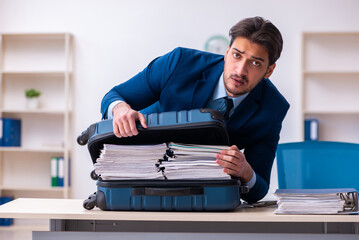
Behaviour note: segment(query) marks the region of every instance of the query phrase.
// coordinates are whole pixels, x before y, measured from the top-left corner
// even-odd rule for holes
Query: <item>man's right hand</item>
[[[138,134],[138,131],[136,127],[136,121],[140,121],[141,125],[145,128],[147,128],[147,126],[146,121],[142,113],[139,112],[134,110],[125,102],[121,102],[116,105],[112,110],[113,114],[113,129],[114,133],[118,138],[134,136]]]

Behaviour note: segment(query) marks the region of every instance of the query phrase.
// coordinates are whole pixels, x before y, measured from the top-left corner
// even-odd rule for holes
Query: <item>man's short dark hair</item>
[[[266,20],[261,17],[255,17],[251,18],[247,18],[242,20],[236,24],[230,29],[229,34],[231,39],[230,44],[231,47],[236,37],[242,37],[246,38],[253,43],[255,43],[263,46],[267,49],[269,57],[269,65],[273,64],[279,59],[283,46],[283,40],[280,32],[270,21]]]

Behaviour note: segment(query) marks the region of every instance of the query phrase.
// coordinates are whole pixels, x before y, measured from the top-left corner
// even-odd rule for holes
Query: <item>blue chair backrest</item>
[[[359,144],[339,142],[311,141],[304,142],[284,143],[278,145],[277,152],[277,159],[278,181],[279,188],[284,189],[309,189],[332,188],[354,188],[359,191]]]

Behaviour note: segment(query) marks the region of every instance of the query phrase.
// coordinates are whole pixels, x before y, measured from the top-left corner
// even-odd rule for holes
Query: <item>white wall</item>
[[[71,32],[75,39],[75,66],[74,142],[74,151],[72,161],[72,197],[77,198],[85,198],[96,189],[95,184],[88,176],[93,169],[87,149],[76,145],[75,137],[90,124],[100,119],[100,102],[103,96],[112,86],[126,80],[144,68],[150,60],[169,51],[178,46],[203,49],[206,40],[213,35],[218,34],[227,35],[230,27],[243,18],[253,16],[262,16],[270,20],[281,30],[284,40],[284,48],[281,59],[277,63],[277,67],[271,79],[291,104],[291,108],[283,124],[281,142],[296,141],[300,140],[300,119],[301,99],[300,88],[301,50],[300,39],[302,31],[359,31],[359,0],[303,0],[297,1],[275,0],[270,1],[266,0],[249,1],[237,0],[184,0],[178,1],[160,0],[15,0],[0,0],[0,32],[8,33],[17,32]],[[275,170],[273,172],[271,192],[277,187]]]

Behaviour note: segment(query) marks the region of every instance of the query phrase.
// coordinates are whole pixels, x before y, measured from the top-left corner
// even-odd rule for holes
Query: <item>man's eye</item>
[[[239,58],[240,56],[241,55],[237,53],[233,53],[234,58]]]
[[[255,67],[259,67],[260,66],[260,62],[256,61],[252,61],[252,65],[257,66]]]

